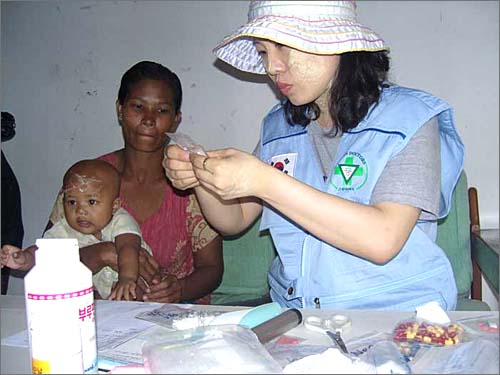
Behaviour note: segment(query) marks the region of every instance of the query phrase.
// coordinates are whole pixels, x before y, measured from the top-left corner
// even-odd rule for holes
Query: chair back
[[[233,304],[238,304],[245,305],[245,301],[258,300],[268,295],[269,289],[267,276],[270,265],[276,254],[272,239],[268,231],[259,232],[260,221],[260,217],[244,232],[236,236],[224,238],[223,243],[224,272],[222,281],[218,288],[212,293],[212,304],[218,304],[222,305]]]
[[[470,225],[469,214],[468,187],[466,173],[462,171],[453,193],[450,210],[449,214],[438,222],[437,243],[445,252],[449,259],[452,266],[457,287],[458,299],[467,298],[469,297],[472,279],[472,266],[470,240]]]

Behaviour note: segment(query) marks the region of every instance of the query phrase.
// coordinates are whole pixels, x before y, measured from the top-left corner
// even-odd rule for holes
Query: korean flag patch
[[[292,153],[288,154],[277,155],[272,157],[270,165],[286,174],[290,175],[292,178],[294,175],[294,171],[298,153]]]

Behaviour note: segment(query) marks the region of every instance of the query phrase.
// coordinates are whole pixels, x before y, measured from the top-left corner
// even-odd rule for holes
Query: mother
[[[208,225],[201,213],[197,200],[193,194],[175,190],[166,179],[162,165],[165,145],[169,141],[165,132],[175,132],[181,120],[182,87],[177,75],[157,62],[143,61],[131,67],[122,77],[116,105],[116,109],[124,140],[124,148],[99,157],[116,167],[120,172],[122,178],[120,196],[122,205],[139,223],[144,239],[152,249],[153,257],[142,249],[140,256],[140,274],[147,284],[142,284],[143,300],[170,303],[196,300],[200,303],[210,303],[210,293],[220,284],[223,271],[222,240]],[[95,273],[105,266],[117,269],[117,255],[113,242],[106,242],[79,249],[81,260]],[[62,216],[62,207],[59,199],[50,218],[49,227]]]

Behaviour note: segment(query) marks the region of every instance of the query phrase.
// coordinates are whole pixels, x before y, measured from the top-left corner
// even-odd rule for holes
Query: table
[[[411,318],[414,313],[407,311],[390,311],[328,310],[302,309],[303,318],[312,315],[329,316],[334,313],[347,314],[352,320],[352,325],[348,331],[343,334],[344,340],[348,342],[350,338],[358,337],[365,333],[376,330],[390,332],[399,321]],[[24,296],[2,295],[0,299],[0,310],[1,338],[3,339],[26,329],[26,322]],[[1,374],[27,374],[31,372],[30,365],[29,352],[28,348],[23,348],[1,345]],[[288,331],[287,335],[303,338],[305,344],[329,345],[331,341],[326,335],[308,330],[302,325]],[[134,302],[97,301],[96,306],[97,317],[99,318],[99,310],[126,303],[133,307],[151,309],[161,306],[162,304]],[[447,313],[452,320],[480,316],[487,316],[498,319],[498,311],[485,312],[463,311],[452,311]],[[228,311],[245,309],[249,307],[223,306],[203,306],[199,305],[195,308],[207,310],[221,310]],[[96,318],[99,332],[99,324],[105,325]],[[138,311],[134,310],[133,317]]]

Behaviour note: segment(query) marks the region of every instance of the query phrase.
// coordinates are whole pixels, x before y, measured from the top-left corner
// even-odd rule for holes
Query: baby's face
[[[110,221],[113,215],[113,206],[115,199],[111,193],[111,189],[107,188],[101,181],[91,178],[85,178],[85,176],[76,176],[76,178],[70,178],[64,187],[64,210],[66,219],[71,227],[79,232],[86,234],[92,234],[101,240],[101,231]]]

